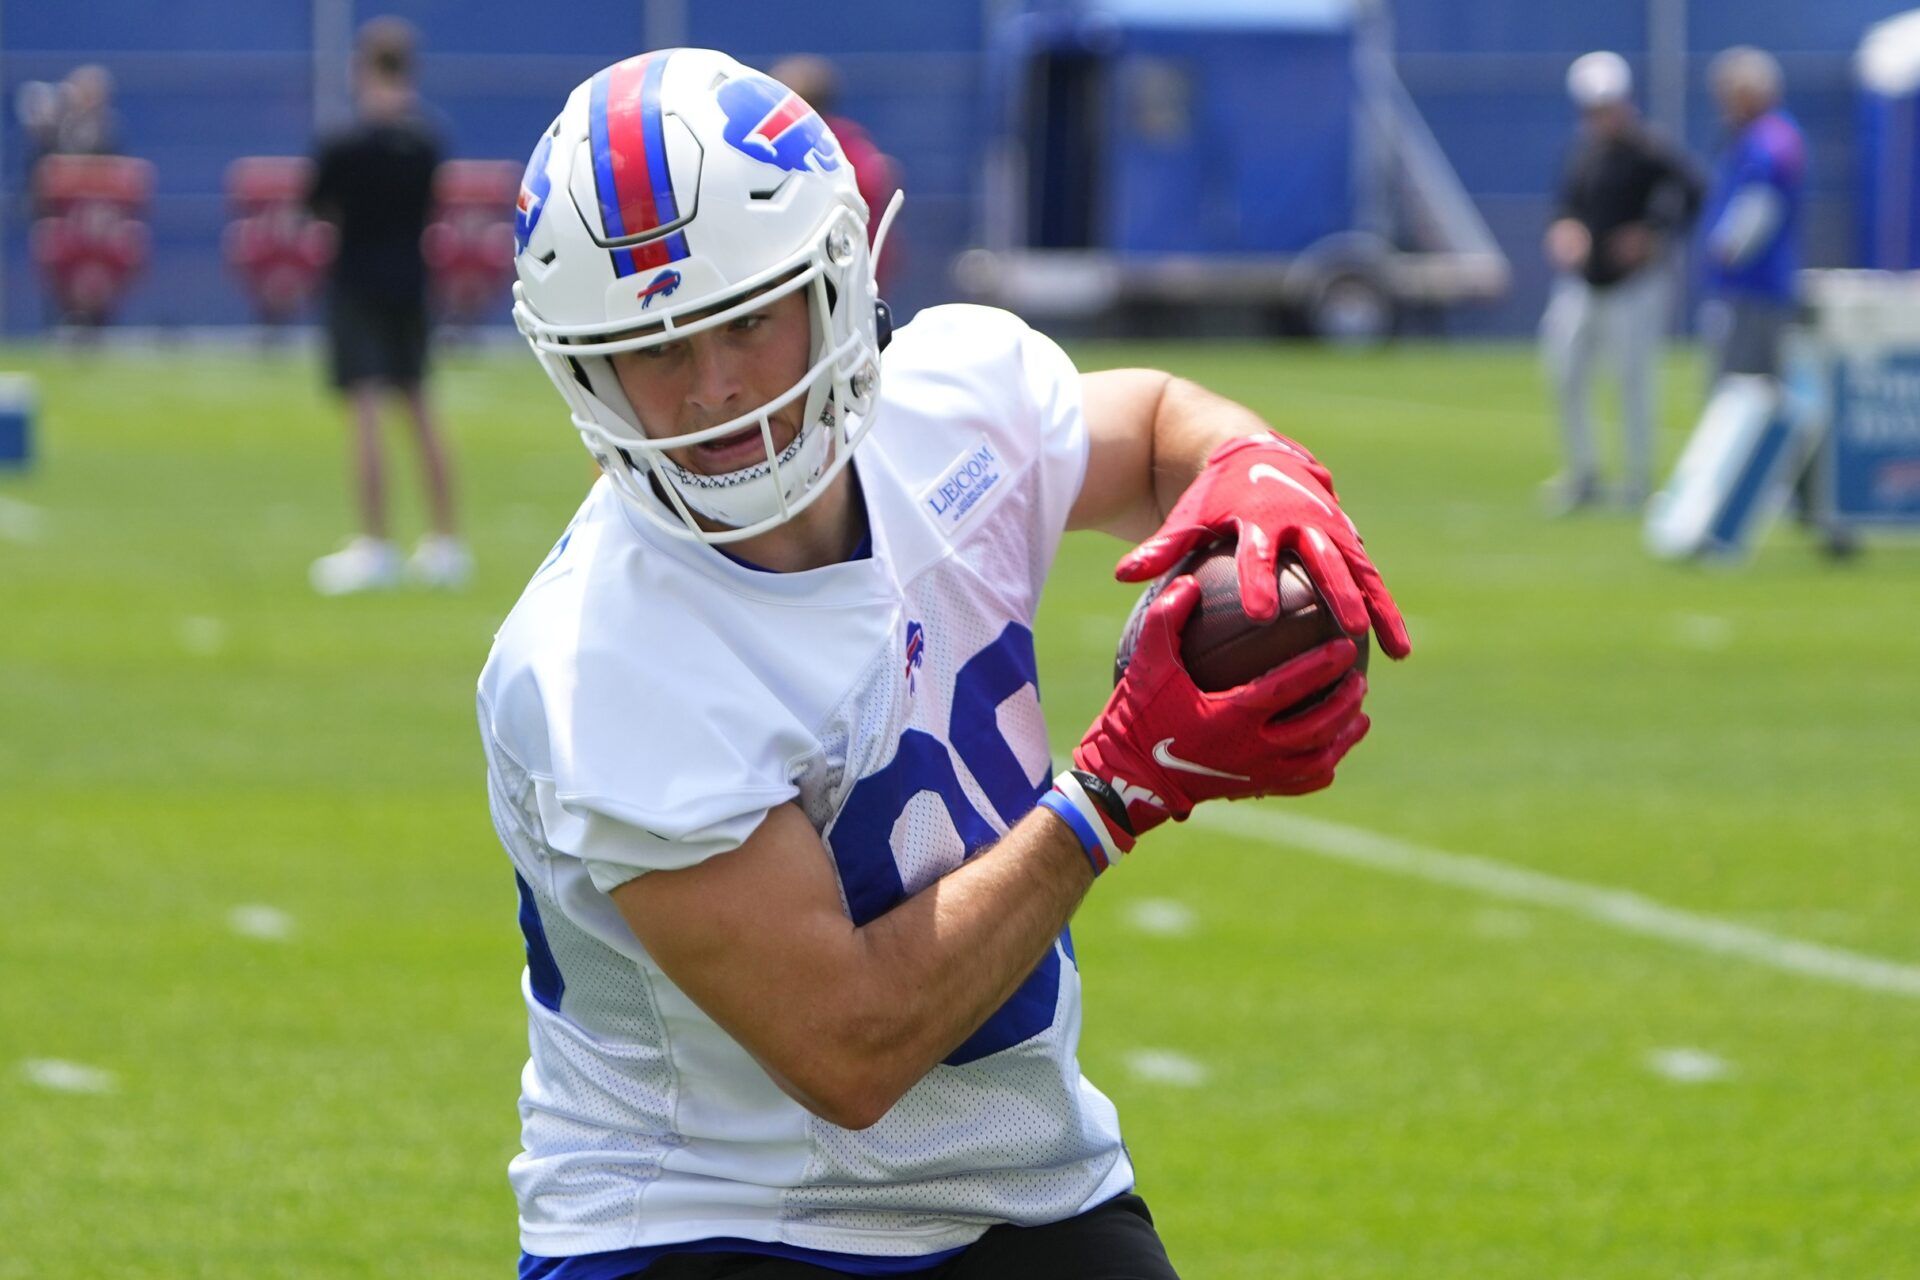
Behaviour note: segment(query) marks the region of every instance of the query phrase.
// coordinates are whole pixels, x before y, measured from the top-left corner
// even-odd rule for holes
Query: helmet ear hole
[[[878,349],[884,352],[890,343],[893,332],[894,322],[891,308],[886,301],[876,298],[874,303],[876,339]]]

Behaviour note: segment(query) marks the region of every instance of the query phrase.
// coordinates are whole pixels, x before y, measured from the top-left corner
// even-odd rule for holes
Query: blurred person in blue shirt
[[[1703,220],[1705,311],[1702,328],[1712,353],[1714,381],[1726,373],[1778,376],[1780,336],[1794,315],[1807,147],[1800,128],[1781,103],[1783,84],[1779,64],[1770,54],[1748,45],[1723,50],[1710,65],[1710,87],[1728,131],[1728,140],[1717,160]]]
[[[1718,156],[1703,219],[1704,294],[1700,327],[1711,358],[1711,387],[1728,375],[1780,376],[1782,337],[1798,313],[1797,276],[1801,266],[1799,239],[1807,162],[1805,135],[1783,105],[1783,75],[1774,56],[1753,46],[1734,46],[1718,54],[1709,66],[1709,84],[1727,131],[1727,141]],[[1801,521],[1811,527],[1820,524],[1813,492],[1815,469],[1810,459],[1795,485],[1794,506]],[[1829,554],[1843,557],[1857,550],[1854,537],[1838,526],[1817,529]]]

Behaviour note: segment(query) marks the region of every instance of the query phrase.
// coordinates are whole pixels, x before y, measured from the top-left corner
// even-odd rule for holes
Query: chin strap
[[[904,202],[904,191],[896,189],[889,201],[873,238],[870,262],[875,273],[873,282],[876,292],[878,288],[877,274],[878,264],[893,222]]]
[[[904,192],[897,188],[888,203],[873,239],[870,261],[874,274],[872,281],[876,299],[875,312],[877,349],[884,352],[891,341],[894,323],[891,307],[878,297],[878,264],[894,220],[904,203]]]

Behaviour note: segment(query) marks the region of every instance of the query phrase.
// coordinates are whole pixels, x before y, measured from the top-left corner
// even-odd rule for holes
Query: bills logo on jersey
[[[682,282],[681,272],[669,268],[656,276],[638,295],[644,310],[649,308],[653,300],[670,296],[679,288]]]
[[[717,99],[728,120],[722,135],[732,147],[751,157],[791,172],[807,168],[820,172],[832,172],[840,167],[839,147],[817,112],[795,93],[766,76],[754,75],[733,78],[719,88]]]
[[[921,622],[909,620],[906,627],[905,646],[905,673],[910,693],[915,692],[915,677],[924,660],[925,644],[925,633]]]
[[[551,178],[547,169],[552,145],[552,133],[543,134],[531,157],[520,188],[515,208],[514,231],[516,256],[525,251],[538,222],[551,188]]]

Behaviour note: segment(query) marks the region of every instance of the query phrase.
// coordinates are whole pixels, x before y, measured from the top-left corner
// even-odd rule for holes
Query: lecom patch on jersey
[[[920,499],[926,512],[949,530],[956,528],[978,509],[989,490],[1001,479],[1001,461],[993,445],[984,438],[956,457],[942,470],[938,478],[922,492]]]

